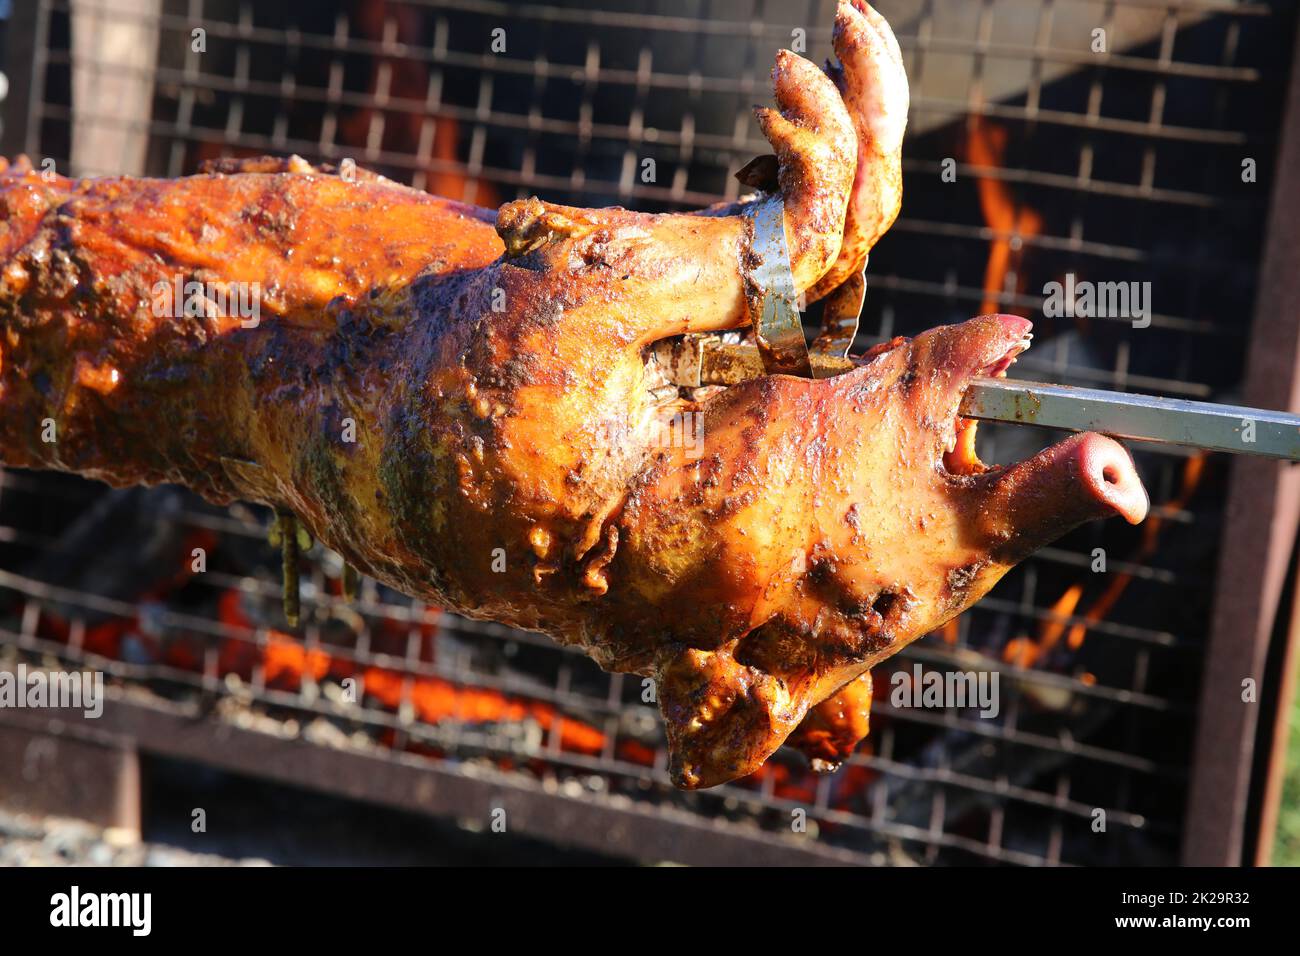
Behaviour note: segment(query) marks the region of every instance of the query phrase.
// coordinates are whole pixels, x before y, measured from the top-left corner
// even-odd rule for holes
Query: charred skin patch
[[[988,567],[990,562],[988,558],[982,558],[954,568],[949,571],[946,578],[946,583],[950,600],[960,602],[981,573]]]

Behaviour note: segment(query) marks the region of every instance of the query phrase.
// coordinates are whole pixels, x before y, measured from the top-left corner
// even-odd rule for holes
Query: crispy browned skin
[[[353,565],[398,589],[468,614],[539,630],[583,647],[605,668],[656,676],[679,786],[708,786],[751,772],[779,746],[813,706],[843,689],[851,708],[822,707],[807,747],[828,763],[865,733],[860,679],[873,664],[970,605],[1020,557],[1083,520],[1119,511],[1136,518],[1141,490],[1124,451],[1096,435],[1073,440],[1008,471],[983,474],[965,439],[951,455],[958,401],[971,374],[996,370],[1027,334],[1024,320],[990,316],[890,344],[855,371],[827,382],[768,376],[701,401],[661,395],[644,349],[663,336],[737,327],[747,323],[747,218],[572,209],[529,200],[486,213],[363,174],[349,182],[296,161],[254,160],[188,179],[71,181],[14,167],[0,180],[0,460],[9,465],[72,471],[117,485],[177,481],[216,501],[251,499],[290,509]],[[833,83],[804,60],[782,53],[774,75],[780,112],[761,116],[778,157],[793,271],[800,288],[811,288],[839,260],[849,203],[860,189],[854,123]],[[237,317],[156,314],[156,288],[184,280],[262,284],[261,322],[246,329]],[[686,411],[703,417],[703,443],[659,440],[661,424]],[[871,23],[854,7],[840,5],[837,48]],[[869,82],[880,63],[842,55],[847,86]]]

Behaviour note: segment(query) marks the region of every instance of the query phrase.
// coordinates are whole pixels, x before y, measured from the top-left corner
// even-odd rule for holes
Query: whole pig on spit
[[[418,192],[348,165],[332,172],[295,158],[220,162],[187,179],[62,179],[17,161],[0,176],[0,458],[6,465],[73,472],[117,485],[179,482],[217,503],[246,498],[292,514],[358,570],[404,592],[470,616],[535,630],[580,647],[605,669],[654,677],[678,787],[709,787],[753,772],[788,738],[825,770],[837,765],[867,731],[871,667],[976,602],[1017,561],[1083,522],[1116,514],[1140,522],[1148,499],[1126,450],[1098,434],[1076,435],[1015,466],[988,468],[974,456],[974,425],[957,414],[971,377],[1001,373],[1028,343],[1029,321],[996,314],[887,343],[856,359],[859,368],[826,380],[770,374],[725,388],[666,388],[649,346],[667,337],[749,327],[755,307],[753,229],[761,204],[780,204],[794,287],[813,301],[860,273],[869,250],[896,218],[901,200],[900,154],[909,96],[898,45],[883,18],[858,0],[839,4],[833,31],[838,64],[824,71],[789,51],[778,54],[773,76],[777,109],[759,108],[756,116],[773,149],[767,193],[690,215],[570,208],[530,199],[487,211]]]

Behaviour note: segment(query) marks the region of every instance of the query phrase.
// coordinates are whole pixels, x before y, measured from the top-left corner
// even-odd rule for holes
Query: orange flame
[[[1003,311],[998,298],[1006,291],[1022,292],[1025,284],[1022,267],[1024,254],[1022,240],[1040,234],[1043,219],[1033,210],[1018,204],[1006,183],[990,176],[977,176],[977,186],[983,218],[994,234],[991,240],[984,281],[985,296],[980,311],[985,314]],[[971,122],[966,145],[967,157],[972,165],[989,169],[1001,168],[1008,138],[1006,129],[976,116]],[[1008,277],[1013,273],[1015,277],[1014,289],[1008,290]]]
[[[299,687],[304,674],[309,672],[315,681],[323,678],[330,670],[331,657],[319,649],[309,650],[292,636],[272,630],[263,653],[264,680],[269,684],[286,685],[293,689]]]
[[[400,672],[372,667],[364,672],[364,691],[390,709],[396,710],[401,704],[404,686],[410,680],[410,701],[421,720],[433,724],[450,719],[474,723],[536,721],[547,733],[558,733],[562,749],[593,754],[601,753],[605,745],[605,734],[589,725],[564,716],[551,706],[541,702],[508,697],[492,689],[459,686],[439,678],[413,678]]]
[[[1068,624],[1066,619],[1072,615],[1083,593],[1083,584],[1075,583],[1049,609],[1045,620],[1041,622],[1037,639],[1021,636],[1010,640],[1004,649],[1003,658],[1008,663],[1027,668],[1033,666],[1058,643]]]
[[[1083,616],[1085,621],[1077,623],[1071,628],[1067,641],[1070,650],[1077,650],[1083,643],[1089,626],[1103,620],[1126,590],[1133,577],[1130,572],[1121,572],[1112,579],[1102,594],[1088,609]],[[1179,492],[1165,504],[1164,510],[1176,511],[1184,509],[1190,501],[1202,479],[1207,453],[1199,452],[1186,459]],[[1140,563],[1148,560],[1156,553],[1164,520],[1161,516],[1152,514],[1146,520],[1140,545],[1129,559],[1130,563]]]
[[[1122,596],[1133,579],[1133,573],[1125,571],[1115,574],[1101,593],[1081,616],[1082,620],[1069,624],[1062,619],[1072,616],[1083,594],[1084,586],[1080,581],[1071,585],[1053,605],[1040,625],[1036,640],[1022,635],[1009,642],[1004,649],[1003,660],[1025,667],[1032,666],[1058,643],[1062,634],[1067,632],[1066,645],[1073,652],[1082,646],[1090,627],[1105,619]],[[1207,453],[1199,452],[1186,460],[1178,493],[1165,503],[1161,510],[1175,511],[1184,509],[1195,493],[1203,476]],[[1128,563],[1136,564],[1148,561],[1157,551],[1165,518],[1153,513],[1147,518],[1143,528],[1141,543],[1128,559]]]
[[[941,625],[938,632],[942,640],[949,645],[956,645],[958,641],[960,630],[959,621],[960,615],[958,615]]]
[[[421,111],[387,111],[368,105],[342,117],[338,123],[341,141],[354,146],[368,146],[373,130],[382,129],[381,146],[385,151],[415,156],[423,162],[423,188],[435,194],[489,208],[499,206],[499,195],[489,183],[469,177],[459,158],[462,125],[452,116],[427,116]],[[421,46],[426,19],[425,11],[379,0],[353,3],[352,21],[359,36],[382,43],[390,30],[398,43],[417,50]],[[372,57],[369,84],[370,102],[378,102],[381,85],[388,99],[419,102],[429,97],[430,79],[428,63],[416,57]],[[431,152],[425,137],[432,132]],[[375,123],[378,113],[381,123]],[[432,130],[426,128],[431,120]]]

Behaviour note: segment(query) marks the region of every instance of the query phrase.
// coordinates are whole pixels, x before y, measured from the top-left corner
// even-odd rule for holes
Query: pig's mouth
[[[976,451],[977,421],[955,413],[941,457],[942,470],[959,481],[986,483],[1009,482],[1024,492],[1046,492],[1045,497],[1065,496],[1097,518],[1116,513],[1135,525],[1145,519],[1150,501],[1128,451],[1114,440],[1096,433],[1075,434],[1020,463],[1009,465],[988,465],[981,461]],[[976,367],[960,390],[958,406],[975,377],[1003,377],[1019,355],[1031,346],[1031,323],[1013,316],[998,316],[1000,344],[990,344],[996,357]]]
[[[1000,470],[1000,466],[988,466],[980,460],[976,450],[977,420],[964,417],[959,414],[954,417],[942,457],[943,468],[952,476],[977,476]],[[1030,347],[1032,340],[1032,333],[1026,329],[1018,340],[996,359],[975,371],[970,378],[983,377],[1005,378],[1007,370],[1016,360],[1018,356]],[[969,385],[969,380],[960,392],[963,400]]]

